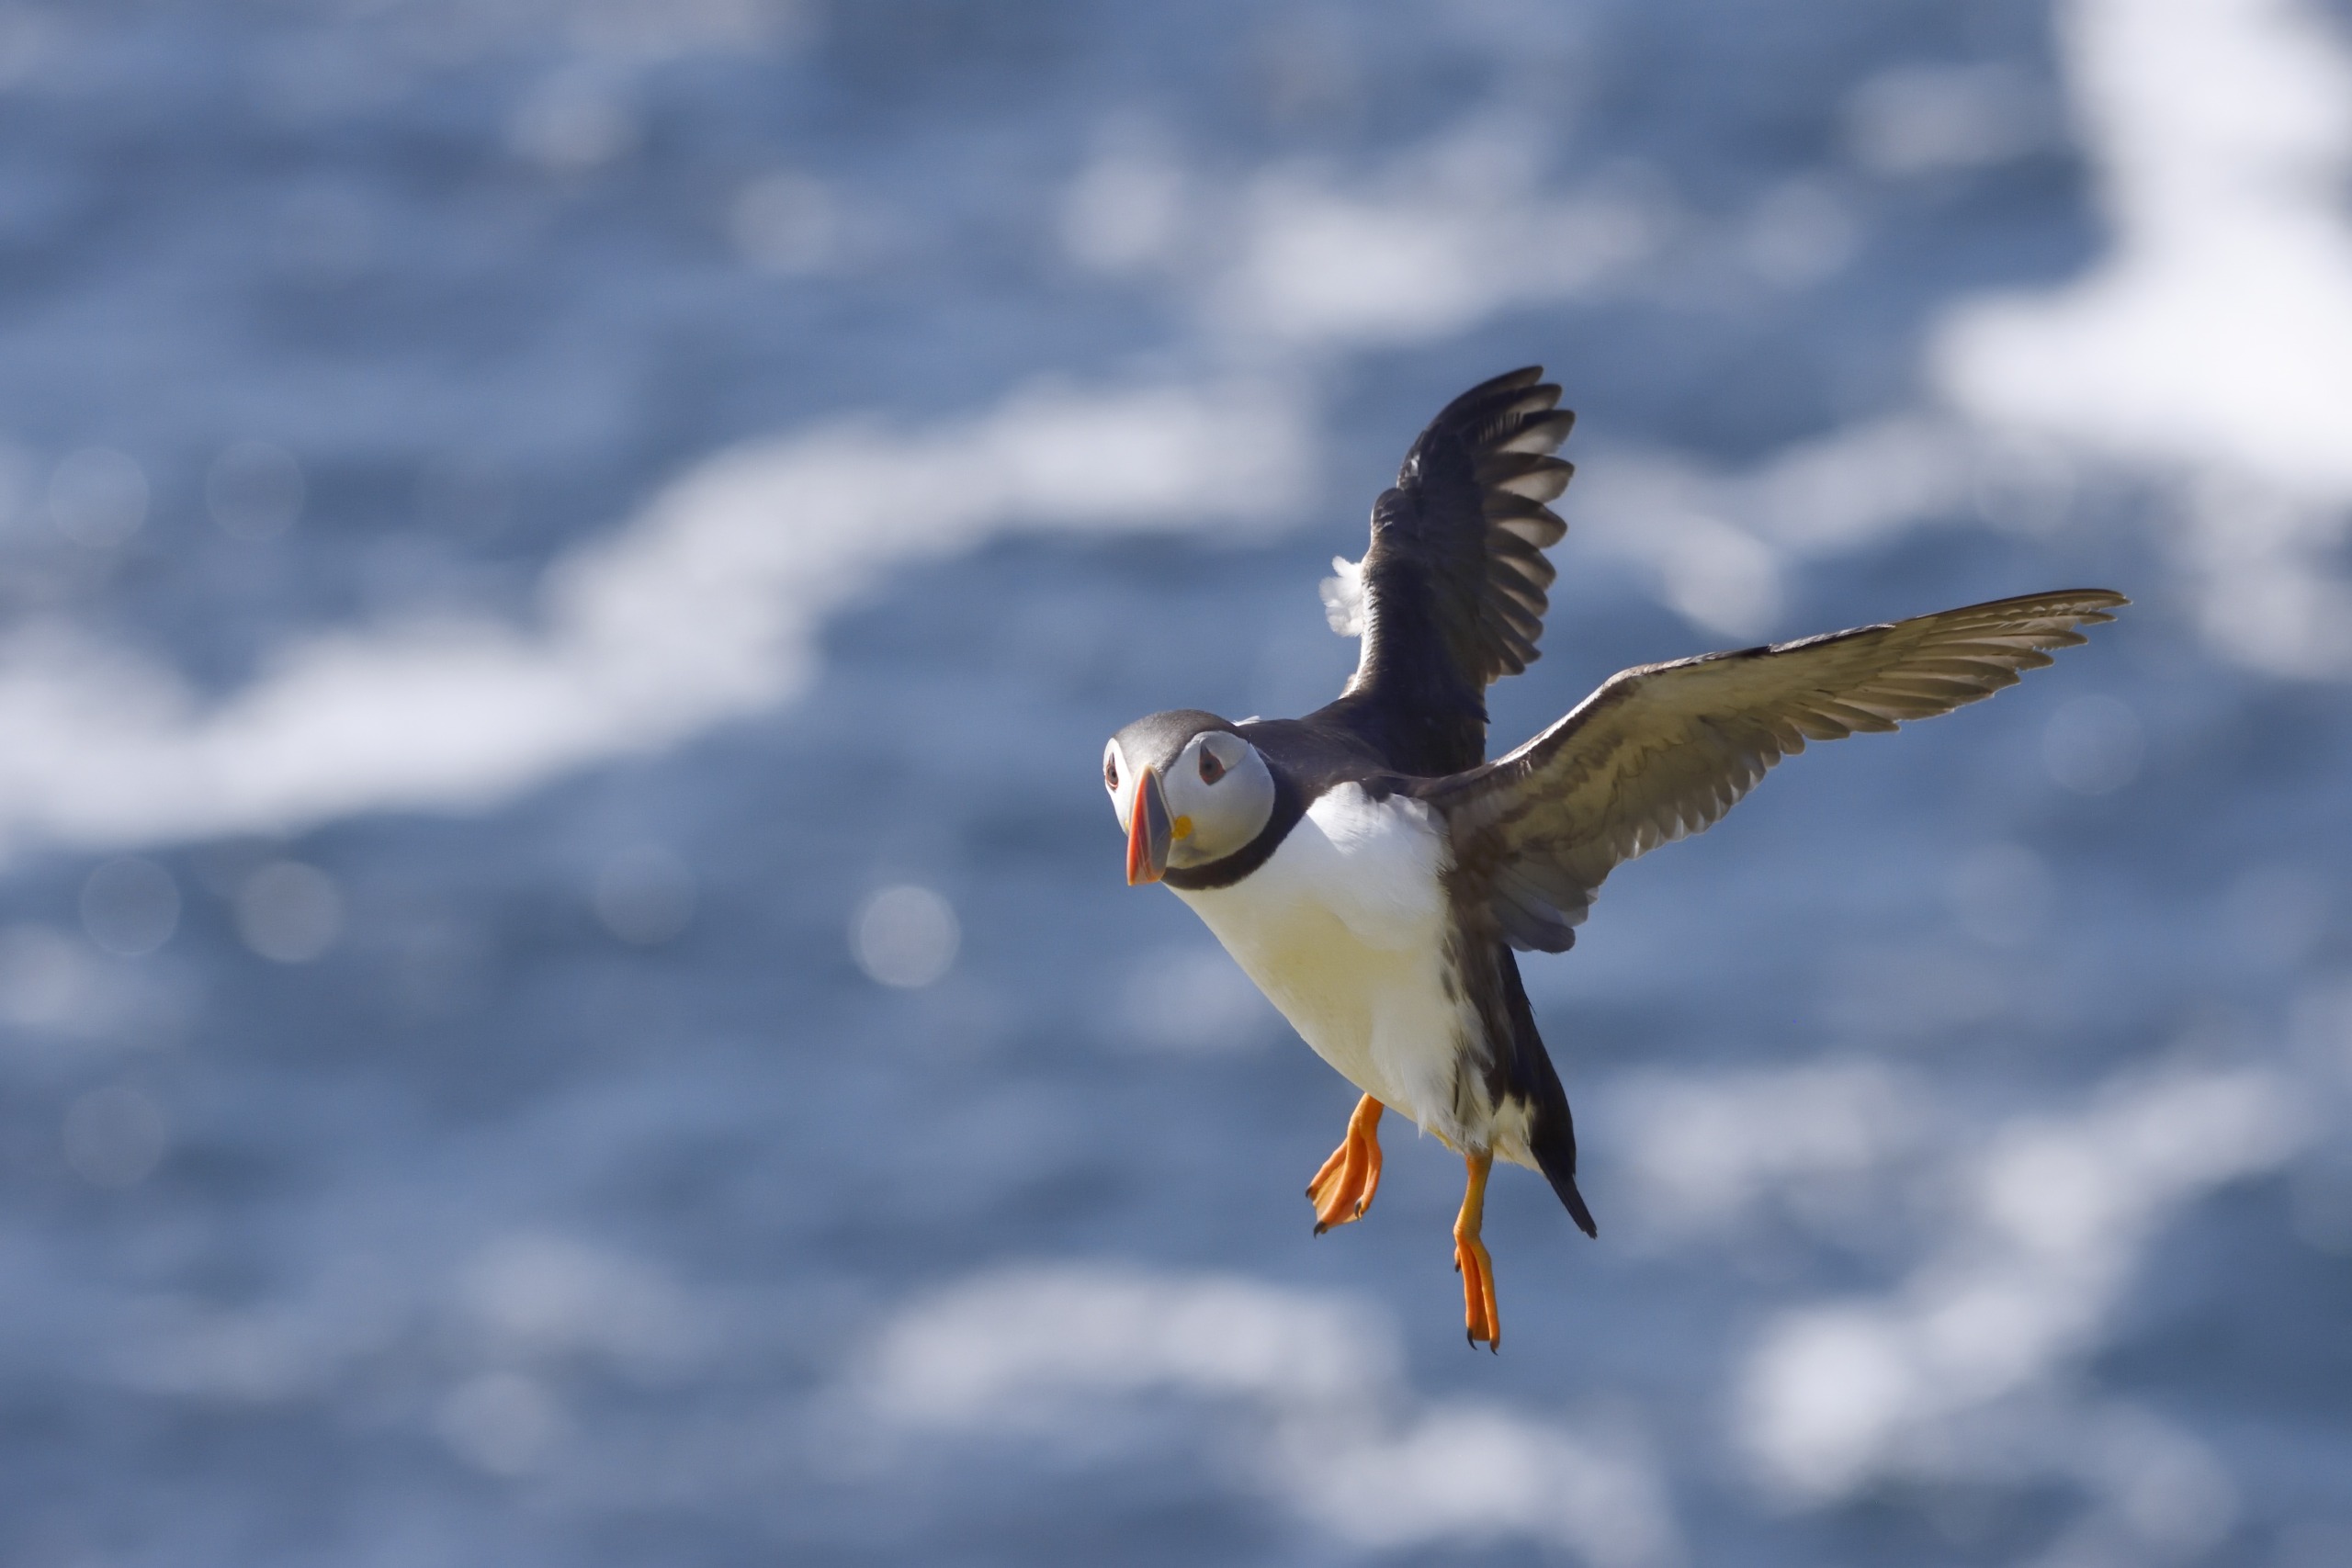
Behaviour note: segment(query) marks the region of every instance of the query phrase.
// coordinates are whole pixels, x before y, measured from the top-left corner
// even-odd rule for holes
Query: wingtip
[[[2119,591],[2100,588],[2067,590],[2025,597],[2024,604],[2048,606],[2050,611],[2077,626],[2093,626],[2112,622],[2116,617],[2113,612],[2130,605],[2132,602]]]
[[[2018,602],[2070,602],[2086,605],[2104,607],[2119,607],[2129,605],[2133,601],[2119,591],[2103,588],[2076,588],[2018,596]],[[1995,604],[2009,602],[1995,600]]]

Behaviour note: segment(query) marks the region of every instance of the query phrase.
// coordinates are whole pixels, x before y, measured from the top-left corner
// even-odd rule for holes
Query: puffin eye
[[[1114,795],[1119,788],[1119,772],[1117,760],[1114,755],[1105,758],[1104,776],[1106,786]]]
[[[1202,782],[1206,784],[1215,784],[1227,770],[1226,766],[1205,745],[1201,750],[1199,770]]]

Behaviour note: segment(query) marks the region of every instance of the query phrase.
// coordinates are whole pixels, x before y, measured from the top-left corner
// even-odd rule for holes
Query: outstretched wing
[[[1566,951],[1604,878],[1619,863],[1713,824],[1784,755],[1860,730],[1893,730],[1900,721],[1938,716],[2017,682],[2020,671],[2051,663],[2049,650],[2084,642],[2077,626],[2109,621],[2126,598],[2107,590],[2034,594],[1768,647],[1631,669],[1617,674],[1554,727],[1503,759],[1419,789],[1447,818],[1463,903],[1487,906],[1505,939],[1522,950]]]
[[[1555,570],[1541,552],[1565,535],[1565,524],[1544,505],[1563,491],[1574,469],[1552,454],[1574,425],[1574,412],[1555,409],[1561,391],[1532,366],[1483,383],[1451,402],[1416,440],[1393,487],[1374,505],[1369,549],[1360,565],[1341,560],[1325,595],[1336,627],[1363,637],[1359,666],[1335,708],[1403,771],[1428,775],[1473,767],[1484,756],[1486,685],[1532,662]]]

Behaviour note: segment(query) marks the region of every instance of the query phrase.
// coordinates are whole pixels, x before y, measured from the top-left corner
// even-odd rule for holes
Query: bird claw
[[[1473,1347],[1483,1341],[1498,1355],[1500,1335],[1499,1319],[1491,1259],[1481,1237],[1484,1193],[1491,1167],[1491,1153],[1484,1151],[1465,1156],[1468,1179],[1463,1205],[1453,1228],[1455,1269],[1462,1275],[1465,1306],[1465,1337]]]
[[[1454,1269],[1463,1276],[1465,1308],[1465,1338],[1473,1347],[1483,1342],[1498,1354],[1500,1335],[1499,1321],[1491,1260],[1483,1243],[1476,1236],[1456,1236]]]
[[[1379,1101],[1366,1095],[1351,1115],[1345,1138],[1309,1183],[1306,1193],[1316,1207],[1315,1235],[1321,1235],[1336,1225],[1351,1223],[1364,1214],[1377,1191],[1383,1161],[1375,1130],[1383,1109]]]

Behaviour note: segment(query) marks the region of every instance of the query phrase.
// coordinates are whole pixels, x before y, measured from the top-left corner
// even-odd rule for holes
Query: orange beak
[[[1159,881],[1164,874],[1172,837],[1172,823],[1157,773],[1148,767],[1140,771],[1131,816],[1127,859],[1127,879],[1130,886]]]

